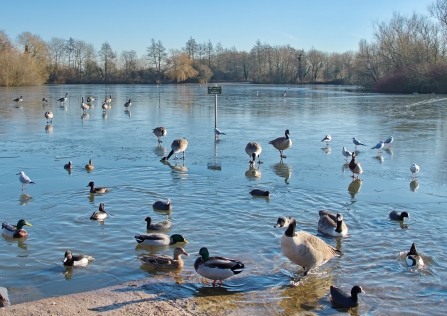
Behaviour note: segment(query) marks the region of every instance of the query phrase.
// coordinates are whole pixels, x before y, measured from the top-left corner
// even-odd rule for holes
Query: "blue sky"
[[[6,32],[14,41],[19,33],[26,31],[39,35],[45,40],[57,37],[67,39],[71,37],[94,45],[95,49],[99,50],[102,43],[108,41],[114,51],[120,53],[124,50],[136,50],[140,57],[144,54],[152,39],[161,40],[167,49],[180,49],[191,36],[199,43],[211,40],[214,45],[220,41],[224,48],[235,46],[237,50],[249,51],[258,39],[273,46],[289,44],[294,48],[308,50],[313,47],[324,52],[342,52],[350,50],[356,51],[361,38],[372,40],[373,21],[389,20],[394,10],[408,16],[413,12],[427,14],[427,6],[434,0],[380,0],[370,1],[348,0],[329,1],[325,0],[315,1],[287,0],[265,1],[242,0],[212,1],[133,1],[102,1],[91,0],[63,1],[3,0],[0,16],[0,28]]]

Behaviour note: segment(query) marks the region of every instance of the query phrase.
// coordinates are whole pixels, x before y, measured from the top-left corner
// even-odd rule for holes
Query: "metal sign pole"
[[[217,128],[217,94],[215,94],[215,128]]]

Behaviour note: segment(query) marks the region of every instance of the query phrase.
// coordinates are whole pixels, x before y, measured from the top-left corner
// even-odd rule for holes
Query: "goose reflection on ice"
[[[350,183],[348,187],[348,191],[353,199],[355,196],[360,190],[362,186],[362,180],[360,179],[355,179]]]
[[[104,120],[107,119],[107,115],[108,117],[107,112],[103,112],[102,117]]]
[[[185,166],[185,162],[186,161],[182,160],[182,165],[179,165],[177,160],[176,160],[174,165],[171,165],[169,161],[167,160],[161,160],[161,164],[162,163],[169,166],[174,172],[179,173],[186,173],[188,172],[188,168]]]
[[[53,125],[50,123],[46,125],[45,128],[46,133],[50,133],[49,134],[53,133]]]
[[[127,109],[124,111],[125,114],[129,116],[130,119],[131,116],[131,111]]]
[[[410,184],[410,189],[411,191],[416,192],[418,190],[419,186],[418,180],[416,179],[415,179],[411,181]]]
[[[279,162],[273,166],[274,172],[280,177],[284,178],[286,184],[289,184],[288,180],[289,180],[292,174],[292,170],[290,166],[285,163],[281,162]]]
[[[262,173],[260,169],[260,165],[259,164],[257,168],[253,165],[251,163],[249,169],[245,172],[245,176],[249,179],[254,180],[258,180],[261,178],[262,174]]]
[[[19,201],[20,205],[25,205],[30,202],[31,202],[33,198],[27,193],[23,194],[21,194],[19,198]]]
[[[81,119],[82,121],[90,119],[89,118],[89,114],[88,113],[84,113],[81,115]]]
[[[166,154],[166,148],[164,147],[159,143],[158,146],[154,147],[154,153],[158,156],[164,157]]]

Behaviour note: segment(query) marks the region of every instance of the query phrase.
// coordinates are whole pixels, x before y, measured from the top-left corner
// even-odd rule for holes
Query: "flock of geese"
[[[309,271],[324,264],[341,253],[337,249],[329,245],[319,237],[304,231],[296,231],[296,220],[292,217],[280,216],[274,228],[286,228],[281,240],[281,249],[284,256],[304,269],[302,277],[306,276]],[[195,271],[202,276],[213,281],[213,285],[223,280],[242,272],[245,266],[240,260],[217,256],[210,256],[208,248],[202,247],[199,251],[199,256],[194,263]],[[138,257],[143,264],[156,269],[177,269],[183,267],[182,255],[190,255],[181,247],[176,247],[173,252],[173,257],[162,255],[142,255]],[[345,237],[348,233],[348,228],[341,215],[322,210],[319,214],[318,230],[325,234],[336,237]],[[167,235],[159,232],[135,235],[135,240],[140,244],[152,246],[175,245],[188,242],[181,234]],[[329,287],[332,300],[336,305],[343,307],[353,307],[358,306],[358,294],[365,292],[356,284],[348,293],[334,286]],[[16,225],[2,222],[2,233],[6,236],[13,238],[25,238],[28,234],[22,227],[32,225],[25,220],[21,218]],[[174,140],[171,144],[171,152],[160,160],[166,162],[174,155],[174,159],[185,159],[185,152],[188,146],[188,141],[184,138]],[[83,254],[73,254],[67,249],[63,262],[64,266],[84,266],[96,259],[91,256]],[[288,128],[282,137],[275,138],[269,142],[280,153],[280,162],[285,158],[284,151],[293,146]],[[249,165],[262,164],[260,156],[262,152],[262,148],[258,142],[249,142],[245,147],[245,152],[250,158]],[[346,160],[350,157],[349,168],[352,173],[352,178],[358,178],[363,171],[361,164],[356,159],[356,153],[349,151],[343,146],[342,153]],[[410,250],[405,256],[405,260],[408,266],[424,266],[423,260],[413,243]],[[172,224],[169,220],[153,223],[151,217],[146,217],[146,230],[151,231],[161,231],[169,229]],[[102,221],[108,216],[103,203],[101,203],[98,210],[91,215],[90,219]],[[393,211],[388,215],[391,220],[402,221],[411,216],[406,212]],[[17,174],[23,190],[27,190],[27,184],[35,184],[23,171]],[[171,200],[154,202],[153,208],[157,210],[172,210]],[[110,189],[103,187],[95,187],[94,181],[88,184],[90,194],[106,194]],[[152,132],[158,139],[158,143],[162,142],[161,138],[167,135],[167,130],[163,127],[155,127]],[[377,145],[371,148],[380,151],[386,143],[389,147],[394,140],[392,136],[384,141],[380,141]],[[253,196],[269,196],[271,192],[259,189],[255,189],[250,192]],[[105,99],[102,106],[104,111],[108,109],[112,100],[112,95]],[[421,169],[414,163],[410,169],[414,176]],[[89,109],[89,105],[85,103],[82,96],[81,108],[84,112]],[[352,140],[355,147],[364,146],[355,136]],[[332,140],[330,135],[326,135],[321,141],[327,144]],[[85,167],[88,171],[94,169],[91,159]],[[47,111],[44,116],[50,121],[53,117],[52,112]],[[63,168],[70,169],[74,166],[70,160]],[[67,92],[65,96],[57,100],[62,103],[69,97]],[[127,108],[131,106],[131,99],[123,105]],[[216,128],[215,132],[216,136],[224,134]],[[22,96],[13,101],[18,103],[23,101]],[[92,102],[94,98],[88,97],[87,102]],[[182,158],[177,157],[182,152]]]

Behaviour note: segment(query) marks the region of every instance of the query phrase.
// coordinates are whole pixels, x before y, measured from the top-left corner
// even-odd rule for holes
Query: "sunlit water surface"
[[[205,85],[63,85],[38,87],[0,88],[0,220],[15,223],[22,217],[34,225],[26,228],[30,235],[24,241],[0,237],[0,285],[8,288],[13,303],[95,289],[153,275],[142,267],[136,255],[146,253],[172,254],[173,246],[151,249],[138,247],[133,235],[146,232],[144,217],[150,216],[156,221],[165,219],[167,215],[152,209],[154,201],[172,199],[173,211],[169,216],[173,224],[168,234],[181,233],[189,242],[184,248],[192,255],[205,245],[212,254],[237,258],[245,263],[246,271],[226,281],[224,287],[213,288],[194,272],[195,256],[185,257],[185,268],[179,275],[182,290],[192,296],[213,298],[228,311],[254,313],[292,313],[312,311],[322,314],[334,314],[328,287],[333,284],[348,290],[356,283],[366,292],[354,314],[444,314],[446,309],[447,287],[446,254],[447,220],[445,216],[447,168],[446,134],[447,100],[446,95],[387,95],[345,92],[340,86],[266,86],[242,84],[223,86],[223,93],[218,99],[218,127],[227,134],[214,138],[214,97],[207,95]],[[343,255],[314,270],[295,287],[288,284],[303,271],[282,255],[279,243],[284,230],[272,228],[280,215],[295,216],[299,229],[315,234],[342,251]],[[319,209],[342,213],[349,228],[348,237],[341,239],[325,236],[317,231]],[[353,151],[353,135],[369,146],[358,148],[358,160],[363,166],[362,182],[353,182],[340,150],[344,146]],[[86,268],[64,269],[62,261],[66,249],[92,255],[97,259]],[[186,137],[189,142],[185,161],[162,163],[160,159],[169,152],[172,139]],[[408,251],[415,241],[428,266],[418,270],[407,268],[398,253]],[[261,167],[250,170],[244,145],[255,140],[263,147]],[[282,164],[278,152],[267,142],[284,134],[289,129],[293,144]],[[408,211],[412,219],[403,225],[389,220],[388,215],[391,210]],[[110,216],[102,224],[88,218],[102,202]],[[384,149],[380,155],[370,147],[391,135],[396,137],[390,149]],[[16,174],[23,170],[35,183],[23,194]],[[111,189],[108,194],[91,196],[86,185],[91,181]],[[270,189],[271,199],[253,198],[249,193],[254,188]],[[151,129],[163,125],[168,131],[160,147]],[[95,96],[94,106],[82,114],[80,97]],[[112,108],[103,114],[100,101],[112,94]],[[412,179],[409,167],[415,161],[421,168],[417,182]],[[53,124],[47,124],[43,113],[49,109],[54,113]],[[90,173],[83,168],[91,157],[96,168]],[[75,166],[70,173],[62,168],[70,159]],[[333,139],[327,147],[320,140],[328,133]],[[63,107],[57,100],[67,92],[70,96]],[[21,95],[25,99],[17,109],[12,101]],[[127,113],[123,105],[130,97],[133,103]],[[48,104],[41,103],[42,96],[49,98]],[[281,98],[285,89],[288,97]]]

